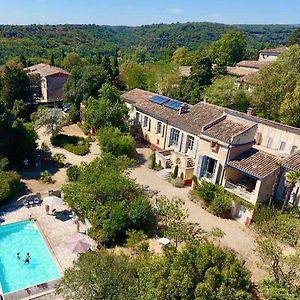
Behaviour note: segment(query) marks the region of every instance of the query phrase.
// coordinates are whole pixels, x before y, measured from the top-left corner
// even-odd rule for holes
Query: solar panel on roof
[[[182,106],[182,102],[180,102],[175,100],[171,100],[169,101],[164,103],[163,106],[176,110],[180,110],[180,109]]]
[[[157,95],[154,96],[149,99],[149,101],[159,104],[161,104],[161,105],[169,101],[170,100],[169,98]]]

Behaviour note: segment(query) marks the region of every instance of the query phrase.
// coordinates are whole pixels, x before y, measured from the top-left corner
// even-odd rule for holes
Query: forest
[[[291,25],[229,25],[213,23],[200,23],[195,22],[191,23],[162,24],[148,25],[138,27],[116,26],[82,25],[30,25],[26,26],[0,25],[0,65],[22,54],[29,59],[32,64],[38,62],[42,59],[47,59],[53,54],[57,61],[63,60],[64,56],[69,52],[77,52],[81,57],[90,58],[102,55],[112,55],[116,49],[120,50],[123,57],[128,56],[135,51],[139,51],[142,60],[153,61],[170,58],[176,49],[183,46],[190,50],[195,50],[201,47],[207,47],[210,43],[219,39],[221,35],[228,31],[240,31],[245,34],[247,41],[248,51],[252,56],[260,49],[279,45],[286,44],[289,36],[297,26]]]

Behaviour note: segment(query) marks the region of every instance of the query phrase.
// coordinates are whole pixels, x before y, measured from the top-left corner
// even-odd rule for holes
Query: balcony
[[[250,192],[248,191],[246,186],[235,184],[227,180],[226,180],[224,186],[226,190],[245,200],[249,202],[253,202],[251,200],[254,195],[254,191]]]

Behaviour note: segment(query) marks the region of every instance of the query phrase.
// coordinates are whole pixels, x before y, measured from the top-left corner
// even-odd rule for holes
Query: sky
[[[200,22],[205,21],[232,24],[300,24],[300,0],[186,0],[72,0],[0,0],[0,24],[86,24],[127,25],[132,26],[157,23],[196,22]]]

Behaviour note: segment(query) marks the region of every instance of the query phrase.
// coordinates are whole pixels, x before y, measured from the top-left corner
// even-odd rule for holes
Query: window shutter
[[[196,156],[197,151],[198,147],[199,140],[196,136],[194,143],[194,147],[193,150],[191,154],[191,156],[195,158]]]
[[[163,125],[162,130],[162,137],[164,137],[165,131],[165,125]]]
[[[202,155],[199,155],[198,162],[197,166],[196,173],[197,178],[201,178],[201,171],[202,167],[203,157]]]
[[[213,177],[212,178],[211,182],[214,184],[216,184],[217,178],[218,177],[219,165],[220,165],[218,160],[214,167]]]
[[[151,119],[148,119],[148,131],[151,131]]]
[[[169,142],[169,147],[172,143],[172,141],[174,129],[172,128],[171,127],[170,133]]]

